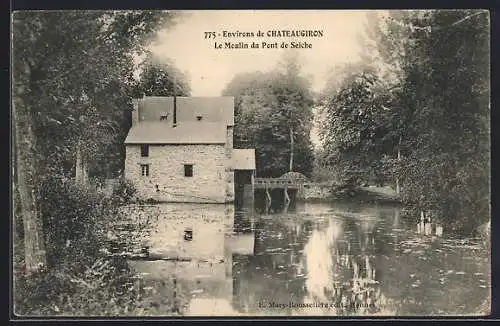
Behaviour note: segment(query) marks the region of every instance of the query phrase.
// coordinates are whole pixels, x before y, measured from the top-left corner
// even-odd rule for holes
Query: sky
[[[191,88],[191,96],[219,96],[226,86],[236,74],[245,72],[268,71],[277,67],[285,51],[297,51],[303,75],[309,79],[314,92],[320,92],[334,69],[358,60],[363,47],[362,36],[366,29],[366,11],[356,10],[271,10],[218,11],[198,10],[198,11],[181,11],[182,17],[176,25],[167,29],[161,30],[151,50],[160,61],[171,62],[188,76]],[[280,49],[215,49],[215,42],[224,43],[228,41],[235,43],[241,41],[247,43],[254,41],[260,44],[264,41],[270,43],[279,42],[306,41],[313,47],[289,50]],[[317,38],[285,38],[259,37],[255,35],[259,30],[265,32],[275,30],[321,30],[324,36]],[[321,143],[316,120],[310,137],[315,147],[320,147]],[[254,37],[223,37],[224,31],[231,32],[254,33]],[[215,32],[215,39],[206,37],[205,32]]]
[[[306,41],[312,45],[312,49],[293,49],[299,53],[303,74],[311,80],[314,91],[320,91],[332,69],[344,63],[356,61],[362,48],[358,36],[364,32],[366,11],[346,10],[304,10],[258,11],[254,10],[236,11],[184,11],[185,17],[174,27],[160,31],[156,44],[151,48],[160,60],[174,61],[174,65],[189,76],[193,96],[219,96],[221,92],[237,73],[270,70],[276,67],[285,49],[215,49],[214,42],[222,43],[229,41],[234,43],[255,41],[259,43],[263,41],[270,43],[285,41]],[[290,38],[246,37],[226,38],[216,35],[215,39],[205,39],[205,32],[223,33],[223,31],[234,32],[256,32],[260,30],[264,32],[271,30],[323,30],[323,38]]]

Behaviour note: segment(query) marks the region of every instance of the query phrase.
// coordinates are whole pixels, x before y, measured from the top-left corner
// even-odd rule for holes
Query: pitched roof
[[[144,121],[132,126],[129,132],[124,144],[224,144],[226,141],[226,126],[221,123],[199,122],[186,122],[180,123],[174,128],[172,124],[165,121]]]
[[[203,122],[213,122],[224,123],[230,126],[234,126],[234,97],[223,96],[221,97],[176,97],[176,104],[177,108],[176,117],[177,123],[197,121],[197,116],[201,114]],[[173,117],[174,97],[145,97],[139,101],[138,111],[139,115],[139,122],[146,121],[158,121],[160,117],[166,115],[167,117],[164,121],[172,123]]]
[[[256,169],[255,162],[255,149],[233,149],[232,160],[232,168],[236,170],[254,170]]]

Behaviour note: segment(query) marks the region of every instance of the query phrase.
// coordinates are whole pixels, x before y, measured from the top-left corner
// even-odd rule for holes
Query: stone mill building
[[[233,149],[234,110],[234,97],[145,97],[141,99],[134,99],[132,126],[126,138],[125,178],[133,182],[138,192],[138,197],[145,200],[150,199],[165,202],[229,203],[235,200],[235,173],[238,180],[243,179],[245,183],[252,184],[255,173],[255,149]]]

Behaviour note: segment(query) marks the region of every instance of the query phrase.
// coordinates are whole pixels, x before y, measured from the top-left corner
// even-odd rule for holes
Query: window
[[[148,157],[149,155],[149,145],[145,144],[144,144],[142,145],[141,146],[141,157]]]
[[[190,228],[186,228],[188,229],[184,230],[184,240],[187,241],[192,241],[193,237],[193,230]]]
[[[185,164],[184,167],[184,173],[185,177],[192,177],[193,175],[193,165],[191,164]]]
[[[147,164],[141,164],[141,175],[144,176],[149,176],[149,165]]]

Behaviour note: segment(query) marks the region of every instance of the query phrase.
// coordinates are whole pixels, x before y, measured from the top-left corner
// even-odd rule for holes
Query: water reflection
[[[150,286],[150,298],[153,314],[169,314],[167,300],[174,301],[180,314],[191,315],[383,315],[486,314],[489,308],[483,304],[489,301],[490,279],[489,254],[475,243],[449,239],[424,239],[416,235],[413,226],[400,219],[398,208],[346,203],[328,204],[297,204],[283,212],[255,214],[250,210],[235,212],[231,205],[198,205],[166,204],[153,207],[161,213],[148,238],[150,261],[131,261],[130,264]],[[192,241],[185,240],[183,235],[186,228],[192,229]]]

